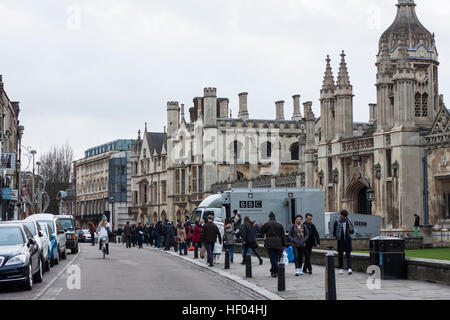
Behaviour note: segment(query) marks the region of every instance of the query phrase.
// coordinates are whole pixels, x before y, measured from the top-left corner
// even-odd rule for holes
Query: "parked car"
[[[85,235],[82,229],[77,229],[76,232],[78,239],[79,243],[83,243],[86,242],[85,237]]]
[[[82,232],[83,230],[84,238],[86,243],[90,243],[91,241],[91,234],[89,230],[87,229],[83,229]],[[96,231],[94,234],[94,239],[95,243],[98,243],[98,234]]]
[[[63,226],[61,222],[56,215],[50,214],[35,214],[26,218],[25,221],[36,221],[46,223],[50,225],[52,231],[52,235],[54,235],[58,245],[58,256],[62,259],[67,259],[66,246],[66,233]]]
[[[42,232],[40,225],[34,221],[8,221],[6,222],[0,222],[3,224],[12,224],[23,223],[28,229],[32,234],[37,243],[40,251],[40,255],[42,259],[42,263],[44,267],[43,271],[50,271],[49,250],[49,242]]]
[[[67,215],[59,215],[58,218],[62,224],[66,232],[66,245],[67,249],[71,249],[72,254],[74,254],[78,253],[79,249],[78,236],[76,232],[76,224],[74,219],[73,216]]]
[[[14,224],[0,224],[0,283],[20,283],[25,290],[32,290],[34,281],[38,283],[43,281],[43,268],[42,259],[38,245],[32,234],[24,224],[18,223]]]
[[[55,265],[59,264],[60,256],[59,258],[58,247],[58,243],[49,223],[39,222],[42,231],[45,237],[48,239],[49,243],[49,255],[50,267],[52,267]]]

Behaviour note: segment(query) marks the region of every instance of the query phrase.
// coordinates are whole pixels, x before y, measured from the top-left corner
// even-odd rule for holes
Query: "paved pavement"
[[[260,300],[265,298],[249,289],[206,269],[176,258],[156,250],[140,250],[136,248],[127,249],[123,246],[118,244],[111,244],[111,256],[103,260],[98,247],[92,247],[88,245],[81,245],[79,255],[73,263],[73,267],[79,267],[81,272],[80,290],[68,288],[67,283],[73,283],[71,274],[65,272],[48,288],[38,298],[42,300],[77,300],[81,299],[96,300],[102,299],[113,300],[217,300]]]
[[[381,290],[369,290],[367,286],[368,275],[361,273],[357,273],[340,275],[336,272],[337,295],[339,300],[446,300],[450,299],[450,286],[410,280],[381,280]],[[268,258],[263,258],[264,262],[261,267],[255,255],[252,258],[252,270],[253,276],[250,280],[245,278],[245,266],[241,265],[242,259],[241,255],[235,255],[235,264],[232,264],[230,270],[226,270],[227,273],[244,279],[274,293],[287,300],[325,300],[325,267],[321,266],[313,266],[313,275],[306,274],[296,278],[294,264],[287,265],[286,274],[286,291],[281,293],[277,291],[278,285],[277,279],[271,278],[270,273],[270,262]],[[217,265],[213,269],[224,271],[224,254],[222,254]],[[198,261],[206,266],[206,261],[199,259]],[[188,257],[193,258],[193,252],[189,252]],[[265,248],[259,248],[261,252]]]

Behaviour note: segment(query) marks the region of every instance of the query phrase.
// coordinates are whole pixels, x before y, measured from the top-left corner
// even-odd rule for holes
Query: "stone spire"
[[[184,122],[185,122],[185,105],[183,104],[181,104],[181,121]]]
[[[408,73],[412,71],[411,63],[409,61],[409,57],[407,49],[406,40],[402,40],[399,46],[398,51],[398,61],[396,71],[399,72],[404,73]]]
[[[386,43],[383,43],[382,46],[380,54],[379,61],[378,69],[380,74],[391,75],[392,73],[392,66],[391,59],[389,53],[388,47]]]
[[[326,69],[323,82],[322,90],[329,90],[334,91],[335,87],[334,77],[330,63],[331,61],[329,55],[327,55],[327,59],[326,60],[327,64],[326,65]]]
[[[350,80],[346,62],[345,59],[345,55],[344,51],[342,51],[341,56],[341,61],[338,75],[337,80],[337,85],[338,89],[344,89],[351,88]]]

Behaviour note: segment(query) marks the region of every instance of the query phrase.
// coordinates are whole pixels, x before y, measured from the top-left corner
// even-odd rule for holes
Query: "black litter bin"
[[[371,265],[375,265],[380,267],[382,279],[407,279],[405,257],[405,239],[388,237],[377,237],[370,240],[370,261]]]

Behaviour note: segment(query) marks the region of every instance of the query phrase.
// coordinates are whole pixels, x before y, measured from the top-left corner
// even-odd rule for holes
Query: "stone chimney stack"
[[[219,117],[222,118],[228,118],[229,111],[228,113],[229,107],[229,99],[227,98],[220,98],[222,99],[218,99],[219,107]]]
[[[248,120],[249,118],[248,105],[247,106],[248,97],[248,93],[244,92],[239,94],[239,109],[238,118],[245,120]]]
[[[276,120],[285,120],[284,111],[284,105],[285,101],[277,101],[276,104]]]
[[[377,120],[377,104],[369,104],[369,122],[371,123],[375,123]]]
[[[204,99],[203,97],[204,105],[204,122],[205,128],[213,128],[217,126],[217,89],[215,88],[207,87],[209,88],[204,88]]]
[[[293,98],[294,111],[292,119],[293,120],[299,121],[302,120],[302,115],[300,109],[300,95],[294,95]]]

